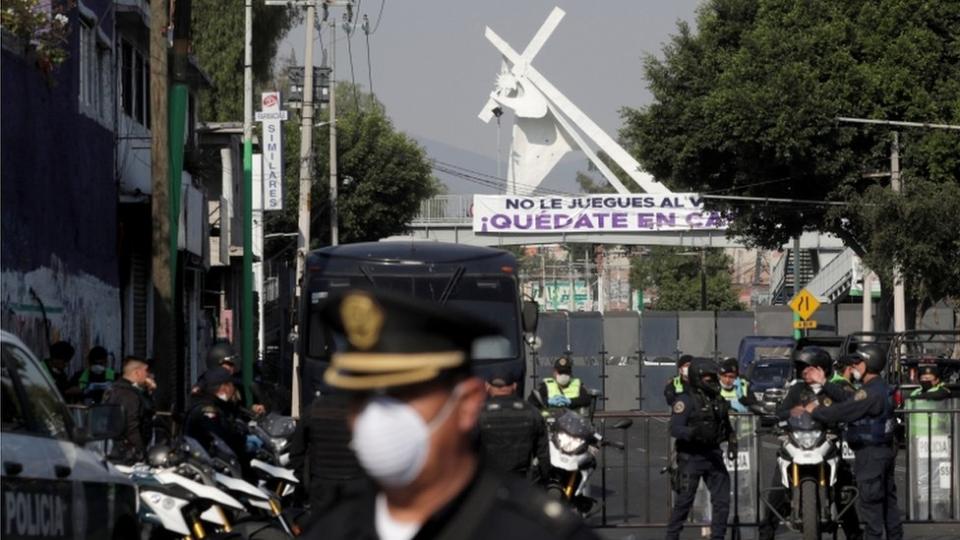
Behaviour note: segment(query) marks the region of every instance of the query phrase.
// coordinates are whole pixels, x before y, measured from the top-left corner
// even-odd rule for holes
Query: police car
[[[78,417],[84,426],[73,417],[45,368],[18,338],[0,330],[0,347],[2,351],[2,385],[0,390],[2,425],[0,440],[2,487],[0,491],[0,537],[7,539],[51,538],[56,539],[117,539],[138,537],[136,487],[101,456],[83,447],[85,442],[113,437],[123,430],[123,412],[116,406],[94,406]]]

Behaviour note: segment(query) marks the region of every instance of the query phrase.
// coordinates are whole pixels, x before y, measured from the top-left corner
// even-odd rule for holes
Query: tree
[[[342,82],[337,84],[337,101],[338,195],[337,202],[340,243],[371,241],[403,232],[419,210],[421,201],[435,194],[438,185],[432,174],[425,150],[412,139],[394,128],[381,105],[369,94],[354,89],[350,83]],[[329,126],[322,114],[317,119],[321,126],[314,132],[314,182],[311,197],[311,249],[329,244]],[[297,231],[299,194],[299,122],[289,121],[284,124],[285,142],[285,199],[283,212],[269,212],[264,223],[270,232],[293,232]],[[291,245],[288,239],[270,242],[265,246],[268,256]]]
[[[201,117],[208,121],[239,121],[243,118],[244,24],[244,4],[235,0],[193,0],[192,9],[193,39],[192,48],[202,69],[212,78],[213,88],[201,93]],[[301,20],[301,9],[296,7],[266,6],[263,0],[253,0],[254,31],[252,39],[253,61],[253,73],[255,84],[264,84],[271,80],[273,63],[279,43],[293,26]]]
[[[665,50],[663,60],[647,57],[644,68],[655,102],[640,110],[624,109],[621,137],[646,169],[675,190],[733,192],[739,195],[851,203],[833,208],[822,204],[713,203],[735,214],[731,232],[760,247],[777,248],[802,231],[817,230],[838,235],[882,275],[885,295],[890,291],[889,270],[894,262],[905,263],[917,249],[931,254],[945,246],[939,239],[956,236],[956,223],[949,218],[926,224],[932,229],[912,228],[885,220],[866,210],[888,187],[890,179],[864,173],[889,170],[890,128],[837,123],[842,116],[960,124],[960,4],[901,0],[858,2],[764,0],[710,0],[699,10],[696,34],[683,22]],[[903,178],[921,192],[956,198],[960,166],[960,137],[943,131],[916,129],[901,134]],[[960,267],[960,250],[955,249],[915,260],[908,275],[912,290],[939,297],[960,295],[960,279],[944,285],[942,269]],[[908,189],[899,210],[912,215],[924,205]]]
[[[707,249],[705,254],[694,252],[686,252],[681,248],[655,246],[643,255],[632,257],[630,279],[632,288],[644,290],[655,289],[656,297],[651,308],[658,310],[699,310],[701,306],[701,256],[703,256],[704,270],[706,274],[706,309],[711,310],[734,311],[744,310],[743,305],[739,301],[730,278],[730,268],[733,262],[721,249]]]

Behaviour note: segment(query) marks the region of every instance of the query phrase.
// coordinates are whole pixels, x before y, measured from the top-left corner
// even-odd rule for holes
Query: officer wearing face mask
[[[587,407],[591,404],[592,398],[585,390],[579,378],[572,376],[573,361],[566,355],[557,359],[554,364],[554,376],[544,378],[529,398],[529,402],[546,413],[547,408],[559,408],[578,409],[582,407]]]
[[[66,371],[75,352],[74,348],[68,341],[58,341],[50,346],[49,353],[49,358],[44,362],[54,381],[57,388],[64,397],[68,396],[68,391],[71,388],[69,376]]]
[[[478,456],[475,440],[477,423],[486,399],[484,382],[472,374],[470,353],[475,340],[499,333],[494,326],[448,307],[383,292],[353,290],[330,298],[320,309],[321,322],[333,333],[342,335],[347,346],[333,354],[324,378],[327,384],[351,394],[349,420],[356,457],[371,479],[369,487],[356,496],[340,499],[305,532],[305,538],[366,540],[423,539],[483,539],[596,538],[560,501],[552,501],[521,479],[503,476],[486,469]]]
[[[670,516],[666,536],[667,540],[678,539],[695,498],[701,479],[709,490],[712,504],[711,540],[724,540],[730,504],[730,478],[724,462],[720,443],[728,442],[728,456],[731,460],[738,454],[735,434],[730,422],[728,404],[720,395],[720,386],[717,366],[712,360],[697,358],[689,364],[689,389],[678,396],[672,407],[670,423],[670,434],[676,440],[677,464],[676,477],[673,487],[676,494],[675,505]]]
[[[721,396],[729,403],[730,407],[733,411],[743,413],[748,412],[747,404],[742,402],[749,394],[747,381],[739,377],[739,365],[737,359],[733,358],[725,358],[721,364],[720,369],[720,374]]]
[[[952,398],[952,392],[941,382],[939,368],[936,363],[923,363],[918,365],[918,370],[920,387],[911,392],[908,399],[913,400],[940,401]]]
[[[226,443],[237,457],[242,468],[246,471],[248,466],[247,451],[247,434],[239,427],[232,402],[235,389],[231,372],[223,367],[216,367],[206,371],[202,376],[203,385],[200,393],[191,397],[191,403],[185,418],[183,431],[184,435],[194,438],[209,452],[214,453],[212,435],[216,435]]]
[[[672,407],[678,395],[683,393],[688,383],[688,372],[689,366],[693,358],[691,355],[684,354],[679,357],[677,361],[678,374],[666,384],[664,391],[665,400],[668,406]]]
[[[71,382],[71,386],[76,386],[83,396],[85,402],[96,404],[100,402],[104,392],[105,383],[113,382],[116,378],[116,372],[111,368],[107,367],[108,353],[104,347],[100,346],[92,347],[87,355],[88,366],[83,370],[75,374]]]
[[[884,349],[875,343],[859,347],[855,353],[860,359],[852,366],[861,376],[863,384],[852,399],[826,407],[820,406],[815,402],[808,404],[805,408],[815,420],[829,425],[846,424],[846,429],[844,437],[855,455],[854,470],[859,493],[860,513],[865,525],[865,539],[881,539],[885,531],[887,540],[899,540],[903,538],[902,518],[899,511],[896,494],[895,473],[896,447],[894,435],[894,406],[891,391],[881,374],[886,366],[886,355]]]

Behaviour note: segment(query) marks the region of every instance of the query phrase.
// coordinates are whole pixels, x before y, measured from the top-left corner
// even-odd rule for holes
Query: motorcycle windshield
[[[787,422],[787,426],[790,431],[809,431],[820,430],[821,426],[819,422],[815,421],[809,413],[805,412],[800,415],[790,417]]]

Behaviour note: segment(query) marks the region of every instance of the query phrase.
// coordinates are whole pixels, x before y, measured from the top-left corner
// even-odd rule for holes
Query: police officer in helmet
[[[342,337],[346,347],[334,353],[324,376],[325,383],[352,395],[348,420],[352,434],[352,447],[372,482],[357,496],[341,499],[303,534],[307,539],[469,539],[528,540],[536,538],[589,539],[597,537],[559,501],[554,501],[522,480],[490,471],[478,456],[475,441],[477,422],[486,400],[485,383],[473,374],[471,352],[475,341],[500,334],[496,327],[452,308],[382,291],[350,290],[327,299],[319,311],[323,326]]]
[[[247,445],[247,433],[241,428],[231,401],[235,392],[232,375],[226,368],[218,366],[205,372],[201,377],[202,387],[200,393],[192,396],[190,406],[184,421],[184,435],[194,438],[211,454],[215,453],[213,435],[223,440],[236,456],[242,469],[248,472]]]
[[[919,400],[940,401],[952,398],[952,392],[942,382],[938,365],[933,362],[929,361],[918,365],[918,372],[920,387],[912,391],[908,398],[912,400]]]
[[[545,481],[548,475],[550,462],[546,430],[543,418],[534,407],[518,396],[516,375],[510,370],[504,369],[490,374],[486,383],[487,401],[479,416],[479,432],[481,455],[487,466],[501,472],[513,474],[536,481]],[[534,460],[537,466],[533,467]]]
[[[231,399],[233,403],[244,405],[243,392],[244,386],[240,377],[240,365],[241,359],[229,342],[221,341],[211,346],[207,353],[206,364],[208,371],[221,366],[231,374],[233,380],[235,391]],[[265,413],[266,409],[261,398],[258,386],[254,383],[251,387],[253,395],[253,403],[249,411],[255,415],[261,415]],[[193,390],[194,395],[199,392],[202,381],[198,381],[197,386]]]
[[[825,408],[814,401],[805,407],[815,420],[831,425],[846,424],[845,439],[855,454],[854,471],[859,492],[860,510],[865,526],[865,539],[881,539],[885,531],[887,540],[899,540],[903,538],[902,518],[897,505],[895,478],[896,447],[894,437],[894,406],[890,389],[882,376],[886,363],[885,350],[876,344],[868,344],[858,348],[855,354],[859,357],[853,368],[862,376],[863,386],[848,400]]]
[[[685,354],[679,357],[677,361],[677,366],[678,372],[676,376],[667,382],[664,389],[664,397],[668,406],[671,408],[676,400],[677,395],[683,393],[688,382],[688,372],[690,364],[695,357]]]
[[[725,534],[730,504],[730,478],[724,462],[720,444],[728,441],[728,458],[733,459],[737,452],[735,435],[730,422],[728,404],[720,395],[720,386],[717,366],[712,360],[698,358],[691,362],[689,368],[689,389],[678,396],[672,407],[670,426],[671,436],[676,438],[677,465],[675,489],[677,498],[668,523],[666,538],[670,540],[678,539],[695,497],[701,478],[710,492],[712,505],[711,540],[722,540]]]
[[[743,403],[749,394],[747,381],[743,379],[739,376],[739,364],[736,358],[725,358],[721,363],[719,372],[721,389],[721,395],[729,404],[733,411],[743,413],[748,412],[748,403]]]

